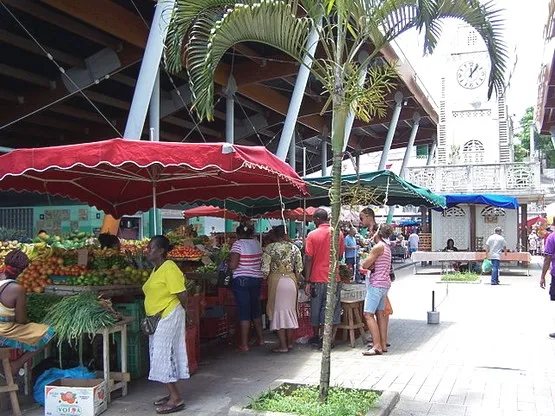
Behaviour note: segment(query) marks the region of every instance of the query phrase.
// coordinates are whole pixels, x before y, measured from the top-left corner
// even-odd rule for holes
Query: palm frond
[[[281,1],[271,0],[264,0],[258,3],[250,4],[235,4],[232,8],[228,8],[222,18],[218,20],[218,14],[205,15],[197,19],[191,30],[191,36],[188,46],[187,68],[191,90],[195,98],[195,109],[201,120],[205,118],[212,119],[213,111],[213,81],[216,68],[226,51],[234,45],[241,42],[259,42],[276,48],[298,60],[302,60],[305,50],[305,44],[310,30],[314,23],[311,18],[297,18],[292,12],[292,4]]]
[[[222,15],[227,7],[235,5],[232,0],[176,0],[172,13],[165,42],[164,60],[169,71],[173,73],[178,73],[183,70],[185,62],[185,55],[187,40],[194,23],[198,18],[204,14],[216,11]],[[254,3],[254,0],[242,0],[243,3],[248,4]]]

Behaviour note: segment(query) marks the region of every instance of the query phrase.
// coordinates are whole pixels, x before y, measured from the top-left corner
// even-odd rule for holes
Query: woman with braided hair
[[[11,363],[11,368],[14,375],[22,368],[24,364],[45,347],[54,335],[52,328],[42,324],[28,322],[27,315],[27,302],[25,289],[20,285],[15,280],[29,264],[29,258],[21,250],[13,250],[5,257],[5,270],[0,275],[0,347],[21,349],[25,352],[21,357]]]

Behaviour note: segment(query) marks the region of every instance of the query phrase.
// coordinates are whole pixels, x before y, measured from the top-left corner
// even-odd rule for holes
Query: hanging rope
[[[285,205],[283,201],[283,199],[279,177],[277,179],[278,190],[280,203],[280,207],[281,213],[280,211],[282,222],[284,226],[286,234],[288,233],[288,228],[285,219],[284,213],[285,209]]]

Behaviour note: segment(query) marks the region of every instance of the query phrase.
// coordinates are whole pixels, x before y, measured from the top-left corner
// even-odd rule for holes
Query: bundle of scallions
[[[59,344],[66,341],[72,344],[80,339],[83,334],[91,334],[102,329],[113,325],[119,318],[117,312],[114,311],[109,300],[103,299],[92,293],[87,292],[72,296],[65,297],[58,303],[52,307],[44,318],[44,322],[52,327],[56,334]]]

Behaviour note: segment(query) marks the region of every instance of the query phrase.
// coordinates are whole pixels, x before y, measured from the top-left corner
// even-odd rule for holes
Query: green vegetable
[[[51,308],[62,300],[63,298],[59,296],[50,294],[40,293],[35,293],[27,295],[27,314],[28,318],[31,322],[40,323]]]
[[[197,268],[195,271],[199,273],[214,273],[218,271],[218,266],[214,263],[210,263],[212,264],[204,265],[203,265]]]
[[[96,294],[92,293],[83,293],[73,296],[65,297],[58,303],[52,307],[44,319],[44,322],[53,328],[58,338],[58,345],[65,341],[71,344],[80,339],[83,334],[90,334],[112,325],[117,321],[118,315],[111,307],[111,302],[106,300],[97,298]]]

